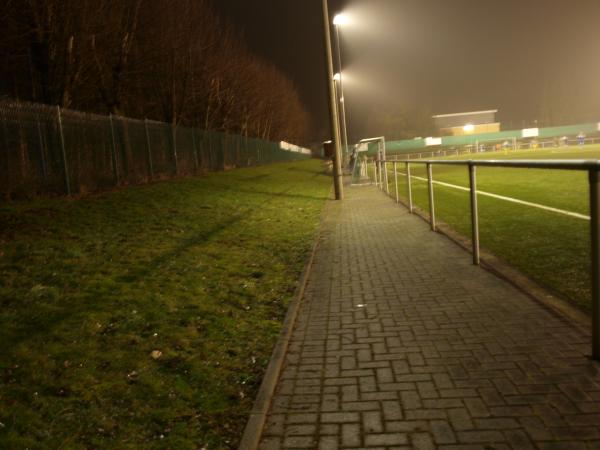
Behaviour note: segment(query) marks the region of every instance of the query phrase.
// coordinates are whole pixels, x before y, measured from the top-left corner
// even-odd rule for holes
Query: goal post
[[[476,152],[499,152],[501,151],[506,153],[510,150],[514,151],[518,149],[516,137],[508,137],[504,138],[488,139],[476,140]]]

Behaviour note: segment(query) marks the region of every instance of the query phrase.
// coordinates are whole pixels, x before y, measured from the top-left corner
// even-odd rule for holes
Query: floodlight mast
[[[343,200],[343,190],[341,160],[341,143],[338,110],[333,69],[333,63],[330,28],[331,28],[327,0],[322,0],[324,27],[325,50],[328,87],[331,130],[334,142],[335,150],[333,165],[333,172],[335,196],[336,200]]]
[[[342,66],[341,49],[340,34],[339,30],[341,26],[348,24],[348,19],[346,15],[342,14],[337,14],[334,18],[333,22],[336,34],[336,45],[338,62],[339,72],[339,79],[337,80],[339,84],[339,101],[341,117],[341,129],[344,147],[343,152],[345,163],[348,157],[348,144],[347,131],[345,107],[345,100],[343,86],[343,70]]]

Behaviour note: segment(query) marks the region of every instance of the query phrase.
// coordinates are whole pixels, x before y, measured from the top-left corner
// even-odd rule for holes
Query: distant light
[[[343,14],[336,14],[333,20],[333,24],[336,26],[343,26],[348,24],[349,23],[349,19],[347,15]]]
[[[470,133],[474,131],[475,130],[475,126],[472,124],[468,124],[464,126],[463,129],[465,132]]]
[[[334,74],[333,79],[338,82],[341,81],[341,75],[338,71],[338,73]]]

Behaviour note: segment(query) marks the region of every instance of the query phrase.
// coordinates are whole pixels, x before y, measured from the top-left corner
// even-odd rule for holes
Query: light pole
[[[342,181],[340,132],[338,112],[336,97],[333,69],[333,64],[330,27],[331,27],[329,16],[327,0],[322,0],[324,27],[325,51],[329,100],[331,131],[333,137],[335,148],[335,153],[333,163],[333,172],[335,196],[336,200],[343,200],[343,185]]]
[[[343,147],[342,148],[342,153],[344,164],[347,164],[348,150],[348,144],[346,128],[344,95],[343,94],[342,76],[339,72],[334,75],[334,79],[336,88],[336,99],[340,114],[339,115],[341,135]]]
[[[341,128],[344,146],[344,160],[345,164],[348,156],[348,146],[347,131],[345,107],[345,100],[343,88],[343,72],[341,54],[340,32],[339,31],[340,27],[348,23],[348,19],[346,15],[342,14],[338,14],[334,17],[333,22],[336,33],[336,46],[339,71],[339,83],[340,91],[339,100],[341,116]]]

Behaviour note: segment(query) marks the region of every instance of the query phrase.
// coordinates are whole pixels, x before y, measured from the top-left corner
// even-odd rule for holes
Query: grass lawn
[[[236,448],[301,270],[309,254],[323,205],[330,192],[331,180],[321,169],[321,162],[312,160],[277,164],[131,188],[75,200],[56,198],[0,205],[0,449],[45,449]]]
[[[530,276],[585,309],[590,309],[590,276],[589,221],[479,195],[481,246],[504,259]],[[479,190],[583,214],[589,215],[587,173],[579,171],[565,171],[530,169],[485,168],[477,168]],[[452,188],[435,185],[436,216],[462,234],[470,238],[471,232],[469,194]],[[583,148],[576,147],[503,153],[486,153],[475,155],[463,155],[447,159],[598,159],[600,155],[600,146],[587,146]],[[467,167],[443,166],[433,166],[433,179],[465,187],[469,186],[468,171]],[[428,212],[427,182],[413,179],[413,190],[415,205]],[[413,164],[412,175],[426,177],[425,165]],[[399,176],[399,188],[402,199],[406,199],[406,182],[404,176]],[[390,192],[393,193],[393,176],[389,176]],[[404,164],[399,163],[399,170],[404,171]]]

